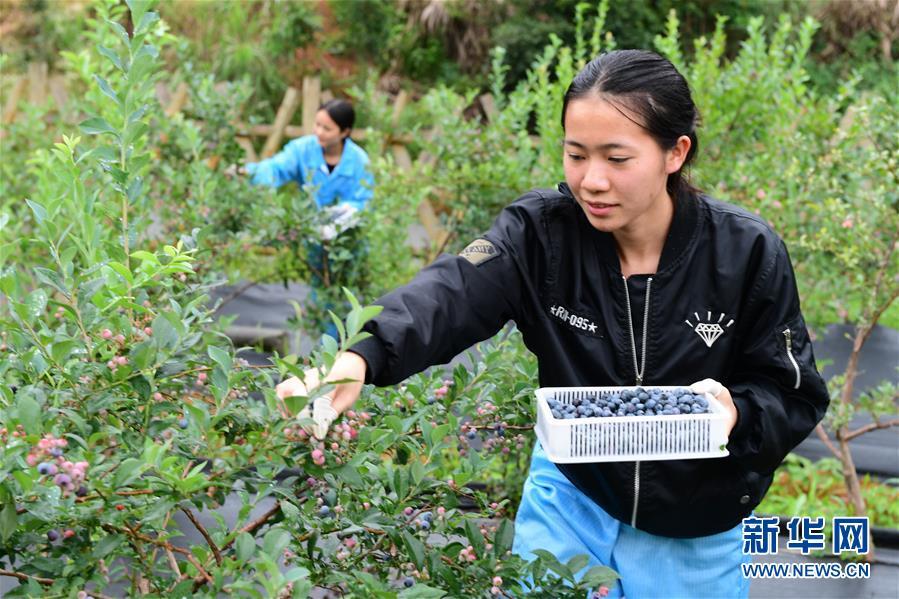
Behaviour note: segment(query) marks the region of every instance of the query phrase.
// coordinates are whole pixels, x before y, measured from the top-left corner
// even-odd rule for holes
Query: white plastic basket
[[[548,457],[553,463],[576,463],[667,460],[723,457],[729,454],[725,447],[727,440],[726,423],[727,419],[724,407],[709,394],[704,395],[709,404],[709,413],[699,414],[623,416],[559,419],[553,417],[546,399],[552,399],[564,403],[596,395],[604,396],[627,390],[634,390],[638,387],[545,387],[536,390],[537,408],[536,434]],[[683,387],[643,386],[644,389],[675,390]]]

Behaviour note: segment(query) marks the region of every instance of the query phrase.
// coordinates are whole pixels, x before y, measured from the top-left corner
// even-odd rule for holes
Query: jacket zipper
[[[641,385],[645,374],[646,346],[648,323],[652,277],[647,278],[647,285],[644,309],[643,330],[642,334],[641,359],[638,365],[632,314],[626,277],[622,275],[625,290],[627,314],[636,382],[637,387]],[[630,525],[635,528],[637,514],[640,484],[640,461],[635,461],[634,488],[634,497],[631,521]]]
[[[796,381],[793,389],[799,389],[801,382],[801,373],[797,362],[792,352],[792,335],[790,329],[786,328],[783,332],[786,342],[786,347],[787,355],[794,368],[796,375]]]

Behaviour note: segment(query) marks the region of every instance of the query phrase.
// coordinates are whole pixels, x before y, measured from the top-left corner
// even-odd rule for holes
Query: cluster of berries
[[[60,539],[60,535],[64,539],[68,539],[72,537],[77,533],[72,529],[67,529],[62,532],[62,536],[56,529],[52,529],[47,532],[47,537],[48,541],[52,543]]]
[[[479,426],[488,433],[489,433],[483,441],[483,448],[489,450],[499,448],[503,455],[508,455],[513,447],[519,451],[523,449],[525,441],[524,435],[520,434],[510,437],[506,436],[507,423],[503,421]],[[457,448],[461,457],[465,457],[472,448],[472,444],[479,438],[478,425],[471,423],[461,425],[461,433],[458,437],[459,444]]]
[[[476,554],[472,545],[470,545],[459,551],[458,558],[460,562],[474,562],[477,558]]]
[[[433,523],[433,514],[429,511],[423,511],[416,516],[412,522],[412,525],[422,530],[426,531],[430,529]],[[405,507],[402,513],[407,517],[412,517],[415,511],[412,507]],[[437,508],[438,516],[442,518],[445,513],[445,509],[441,506]]]
[[[662,390],[657,388],[639,388],[607,394],[596,394],[578,398],[566,403],[552,398],[546,400],[555,419],[568,419],[600,417],[658,415],[703,414],[709,412],[709,404],[704,395],[694,393],[688,389]]]
[[[495,596],[500,594],[502,592],[501,587],[503,583],[503,579],[499,576],[494,576],[492,580],[492,586],[490,590],[491,594]]]
[[[74,462],[64,459],[64,449],[68,445],[67,440],[49,435],[45,435],[31,450],[26,457],[26,463],[30,466],[36,466],[39,474],[43,476],[52,476],[54,484],[58,485],[62,490],[64,495],[74,491],[77,496],[83,496],[87,494],[87,489],[83,484],[86,477],[88,462],[84,461]]]

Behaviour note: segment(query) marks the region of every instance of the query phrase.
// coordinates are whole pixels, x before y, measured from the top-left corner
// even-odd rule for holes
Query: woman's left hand
[[[727,431],[729,435],[736,423],[738,418],[738,413],[729,390],[719,382],[713,379],[708,378],[694,383],[690,386],[691,391],[702,394],[708,393],[717,399],[725,409],[729,417]]]

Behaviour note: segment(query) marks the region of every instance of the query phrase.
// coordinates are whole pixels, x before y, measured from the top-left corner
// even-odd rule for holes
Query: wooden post
[[[498,112],[495,103],[495,101],[491,94],[482,94],[480,97],[480,103],[483,110],[488,120],[493,120]]]
[[[449,232],[444,229],[429,200],[425,197],[418,206],[418,216],[432,244],[432,248],[439,252],[446,244],[450,236]],[[390,148],[397,164],[402,170],[411,170],[413,166],[411,157],[406,146],[398,143],[391,143]],[[408,101],[409,97],[405,91],[401,91],[395,100],[392,117],[392,121],[395,127],[399,121],[401,113]],[[429,260],[434,258],[436,256],[430,256]]]
[[[28,66],[29,90],[29,102],[34,105],[41,105],[46,101],[47,91],[48,66],[45,61],[40,63],[30,63]]]
[[[165,110],[165,114],[167,117],[171,117],[182,111],[188,100],[189,88],[185,82],[181,82],[172,97],[171,101]]]
[[[258,162],[258,156],[249,137],[237,136],[235,139],[236,143],[245,151],[245,162]]]
[[[4,107],[2,117],[0,117],[0,123],[5,125],[10,124],[15,120],[17,114],[19,101],[28,83],[27,77],[19,76],[13,85]]]
[[[67,101],[67,93],[64,78],[62,75],[55,75],[49,78],[49,90],[55,101],[57,108],[60,113],[64,112]]]
[[[409,99],[409,94],[405,90],[401,90],[397,96],[394,104],[392,116],[392,124],[395,128],[399,123],[401,113],[407,104]]]
[[[303,82],[303,89],[302,126],[304,135],[309,135],[313,133],[315,116],[321,103],[321,82],[319,77],[304,77]]]
[[[278,110],[271,134],[266,140],[261,155],[262,158],[267,158],[273,155],[279,148],[283,137],[284,131],[294,114],[299,104],[299,91],[295,88],[289,87]]]

